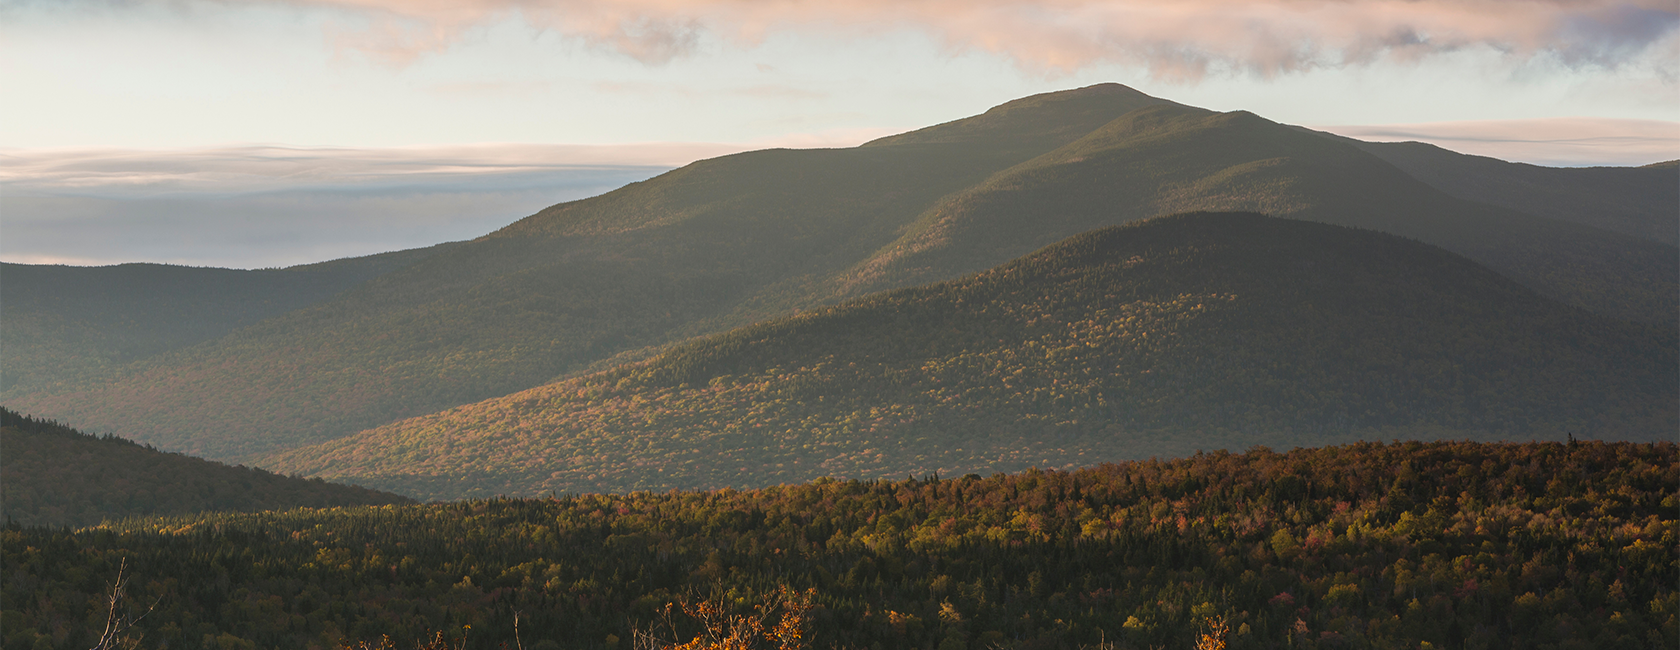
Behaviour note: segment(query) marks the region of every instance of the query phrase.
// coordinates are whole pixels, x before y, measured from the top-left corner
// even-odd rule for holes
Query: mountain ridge
[[[1680,219],[1673,207],[1680,204],[1680,185],[1668,170],[1676,165],[1675,161],[1632,167],[1552,168],[1459,153],[1431,144],[1416,142],[1367,142],[1341,136],[1323,134],[1369,152],[1431,186],[1456,197],[1505,207],[1534,215],[1579,223],[1672,245],[1680,241]]]

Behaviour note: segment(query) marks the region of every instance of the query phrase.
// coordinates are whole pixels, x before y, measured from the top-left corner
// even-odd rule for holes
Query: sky
[[[476,237],[554,203],[596,194],[704,157],[767,147],[852,146],[876,137],[972,115],[1021,96],[1106,82],[1120,82],[1153,95],[1216,110],[1249,110],[1271,119],[1373,140],[1422,140],[1470,153],[1551,166],[1634,165],[1680,158],[1680,6],[1667,0],[598,0],[0,0],[0,259],[11,262],[93,264],[144,261],[243,268],[281,266]]]

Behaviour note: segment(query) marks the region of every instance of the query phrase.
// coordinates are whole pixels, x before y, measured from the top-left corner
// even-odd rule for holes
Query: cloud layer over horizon
[[[1339,126],[1316,126],[1312,128],[1372,142],[1420,141],[1462,153],[1544,166],[1565,167],[1600,166],[1638,166],[1680,159],[1680,122],[1670,121],[1592,118],[1545,118],[1490,121],[1469,121],[1405,124]]]
[[[737,151],[725,145],[598,147],[523,145],[486,145],[474,147],[419,147],[380,149],[247,147],[169,151],[97,150],[45,151],[0,151],[0,186],[6,194],[5,237],[0,240],[0,260],[18,263],[92,265],[144,262],[235,268],[280,267],[426,246],[481,236],[555,203],[596,195],[671,169],[670,161]]]
[[[917,30],[932,35],[952,51],[980,50],[1007,56],[1025,68],[1060,74],[1100,62],[1140,65],[1157,79],[1197,80],[1211,73],[1253,74],[1265,77],[1317,68],[1368,64],[1377,60],[1407,61],[1474,48],[1490,48],[1518,63],[1544,58],[1566,66],[1619,66],[1655,49],[1668,77],[1676,75],[1673,53],[1680,51],[1680,9],[1667,0],[1191,0],[1167,3],[1144,0],[793,0],[778,2],[727,0],[233,0],[244,3],[331,9],[344,17],[329,30],[333,45],[400,66],[451,48],[477,27],[512,19],[653,65],[697,54],[706,37],[750,46],[779,31],[800,31],[857,35],[897,29]]]

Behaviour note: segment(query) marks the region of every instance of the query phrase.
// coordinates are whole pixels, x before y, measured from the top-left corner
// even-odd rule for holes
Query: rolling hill
[[[277,475],[260,469],[231,466],[160,451],[119,438],[85,434],[53,422],[34,419],[0,407],[0,518],[23,525],[83,527],[130,517],[195,514],[214,511],[247,512],[300,508],[410,503],[405,497],[358,487]]]
[[[213,458],[244,461],[280,450],[331,440],[382,424],[500,396],[654,354],[663,346],[880,291],[945,280],[980,271],[1087,230],[1184,210],[1248,210],[1395,232],[1465,255],[1551,298],[1622,319],[1665,323],[1675,318],[1680,257],[1672,245],[1450,196],[1353,145],[1270,122],[1248,113],[1215,113],[1155,98],[1114,83],[1011,101],[981,115],[845,149],[760,151],[706,160],[598,197],[558,205],[474,241],[455,244],[332,296],[189,347],[178,347],[38,389],[17,388],[0,395],[19,408]]]
[[[804,481],[827,475],[867,478],[1062,467],[1125,458],[1186,455],[1197,449],[1319,445],[1390,436],[1513,439],[1584,437],[1662,441],[1675,430],[1676,345],[1657,328],[1618,321],[1554,302],[1458,255],[1391,235],[1251,214],[1196,213],[1159,218],[1080,235],[993,270],[932,286],[894,291],[735,330],[677,347],[651,360],[381,427],[349,438],[260,458],[266,467],[367,484],[424,498],[763,485]]]

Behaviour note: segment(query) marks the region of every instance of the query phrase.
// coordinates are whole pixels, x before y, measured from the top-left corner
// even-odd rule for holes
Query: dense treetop
[[[651,360],[376,429],[346,439],[263,458],[264,466],[389,489],[423,498],[767,485],[832,475],[867,478],[1076,466],[1109,459],[1183,455],[1202,448],[1271,444],[1312,445],[1387,437],[1564,438],[1567,432],[1610,439],[1667,440],[1675,429],[1676,343],[1658,330],[1608,319],[1550,301],[1460,256],[1390,235],[1250,214],[1199,213],[1160,218],[1081,235],[994,270],[950,282],[881,294],[695,341]]]
[[[1670,648],[1680,641],[1680,598],[1673,549],[1680,540],[1680,454],[1673,443],[1409,443],[1206,454],[1175,460],[1110,464],[1079,470],[883,481],[824,480],[755,490],[558,496],[554,498],[134,520],[81,532],[13,528],[0,532],[0,627],[4,648],[88,647],[87,623],[105,619],[108,584],[126,564],[134,612],[158,603],[140,627],[143,648],[331,648],[390,636],[401,645],[441,632],[464,648],[513,647],[516,612],[523,648],[624,649],[669,603],[708,597],[729,612],[747,614],[785,589],[813,591],[809,648],[983,650],[1188,647],[1210,617],[1229,622],[1229,648]]]

